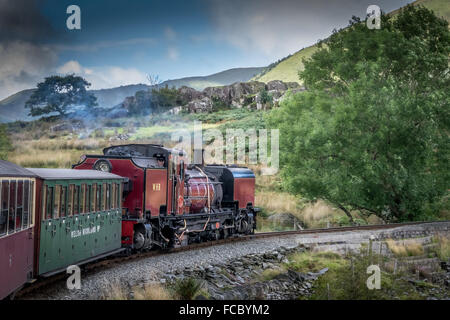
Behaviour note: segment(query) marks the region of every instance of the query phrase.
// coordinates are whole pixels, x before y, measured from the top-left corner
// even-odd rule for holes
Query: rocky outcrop
[[[275,80],[266,84],[262,82],[255,81],[243,82],[237,82],[230,85],[213,87],[207,87],[202,91],[198,91],[190,87],[184,86],[176,90],[176,98],[177,104],[173,106],[169,112],[175,114],[184,111],[192,113],[207,112],[211,112],[218,106],[220,107],[262,109],[267,109],[278,105],[288,90],[294,92],[298,92],[305,89],[294,82],[286,82]],[[134,96],[126,98],[117,108],[116,112],[118,116],[138,114],[140,110],[144,110],[159,109],[154,104],[158,102],[152,101],[152,91],[139,91]]]
[[[191,89],[188,96],[194,98],[190,102],[183,107],[185,111],[192,112],[205,112],[212,111],[215,103],[220,103],[235,108],[241,108],[245,107],[255,109],[266,109],[273,106],[277,106],[279,102],[288,90],[298,92],[305,89],[299,86],[298,83],[293,82],[285,83],[276,79],[266,84],[262,82],[253,81],[249,82],[239,82],[228,86],[212,87],[205,88],[202,92],[194,92],[195,90]],[[183,91],[183,96],[187,95]],[[267,96],[262,97],[263,93]]]

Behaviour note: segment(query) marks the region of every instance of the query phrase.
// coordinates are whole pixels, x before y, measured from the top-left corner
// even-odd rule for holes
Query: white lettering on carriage
[[[85,228],[81,230],[76,230],[71,232],[71,238],[74,238],[79,237],[83,235],[87,235],[95,233],[100,231],[100,226],[95,226],[91,228]]]

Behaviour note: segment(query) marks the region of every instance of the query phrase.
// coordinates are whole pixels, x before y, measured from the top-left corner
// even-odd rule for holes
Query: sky
[[[376,4],[386,13],[412,2],[411,0],[187,0],[82,0],[0,0],[0,100],[21,90],[34,87],[48,75],[74,73],[87,79],[92,85],[90,89],[109,88],[128,84],[149,83],[147,75],[158,76],[161,81],[191,76],[202,76],[237,67],[261,67],[267,65],[329,36],[333,29],[345,27],[353,15],[363,18],[369,5]],[[70,5],[78,5],[81,11],[81,30],[69,30],[65,24],[70,15],[66,11]]]

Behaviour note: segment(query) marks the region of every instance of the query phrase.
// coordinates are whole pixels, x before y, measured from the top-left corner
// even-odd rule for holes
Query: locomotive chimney
[[[194,149],[194,164],[197,165],[204,166],[204,149]]]

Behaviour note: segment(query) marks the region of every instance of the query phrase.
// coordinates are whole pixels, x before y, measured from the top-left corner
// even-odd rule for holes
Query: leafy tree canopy
[[[62,116],[67,115],[70,107],[79,106],[83,106],[86,108],[90,108],[97,105],[97,98],[91,93],[87,92],[86,88],[91,84],[81,77],[73,75],[61,76],[53,76],[45,78],[44,82],[38,83],[37,88],[26,103],[25,106],[30,109],[29,115],[34,116],[47,115],[55,112]]]
[[[381,30],[371,30],[354,17],[346,29],[334,33],[308,61],[304,61],[305,70],[299,74],[308,90],[286,99],[280,108],[272,111],[267,120],[269,125],[280,128],[280,151],[283,177],[287,188],[294,193],[313,199],[321,198],[327,200],[343,210],[351,217],[350,210],[356,210],[368,214],[374,214],[387,221],[417,220],[429,218],[435,204],[448,192],[449,182],[449,70],[450,36],[447,22],[435,16],[427,8],[408,6],[395,17],[382,17]]]

